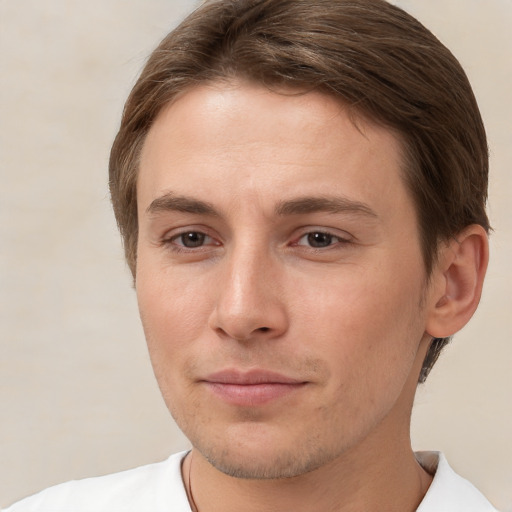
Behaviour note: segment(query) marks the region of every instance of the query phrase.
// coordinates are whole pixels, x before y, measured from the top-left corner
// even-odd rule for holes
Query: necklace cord
[[[190,457],[188,473],[187,478],[187,486],[189,502],[191,507],[192,512],[199,512],[198,508],[195,502],[192,491],[191,480],[191,472],[193,457],[193,451],[190,452]]]

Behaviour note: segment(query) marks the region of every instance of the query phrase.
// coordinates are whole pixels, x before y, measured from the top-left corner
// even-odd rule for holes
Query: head
[[[488,162],[485,133],[475,99],[466,76],[454,56],[421,24],[398,8],[382,0],[212,0],[205,2],[161,42],[149,59],[126,104],[120,129],[112,149],[110,164],[110,185],[115,214],[123,237],[127,262],[136,281],[140,215],[145,212],[138,203],[141,161],[153,158],[144,156],[144,151],[154,154],[155,140],[165,145],[163,122],[186,123],[189,117],[182,111],[184,104],[193,112],[194,101],[215,119],[215,110],[210,112],[208,95],[227,95],[228,103],[239,105],[241,112],[247,107],[247,90],[261,99],[261,119],[271,110],[276,97],[283,99],[275,105],[275,112],[282,111],[284,121],[290,117],[286,105],[292,105],[307,116],[323,115],[327,125],[326,104],[334,112],[337,104],[363,139],[377,141],[384,153],[386,133],[398,168],[399,182],[375,176],[371,179],[399,196],[402,186],[408,194],[400,214],[408,215],[406,203],[410,201],[418,248],[419,272],[426,288],[438,263],[440,249],[459,237],[468,226],[481,226],[486,232],[489,228],[485,210]],[[419,379],[424,380],[448,337],[432,335],[433,341],[425,351]],[[303,372],[322,373],[322,360],[304,358]],[[307,110],[300,98],[314,98],[319,109]],[[355,133],[342,124],[332,126],[350,139]],[[400,335],[415,335],[417,326],[412,322]],[[273,333],[267,325],[261,325],[258,332]],[[330,137],[320,127],[315,136]],[[417,305],[423,300],[416,294],[411,300]],[[257,116],[258,111],[248,110],[246,115]],[[190,208],[190,204],[183,206],[173,204],[172,208]],[[191,364],[190,373],[201,372]],[[185,307],[180,315],[187,318],[188,313]],[[225,286],[218,278],[217,287]],[[193,205],[201,210],[205,204]]]
[[[439,244],[457,235],[464,227],[474,223],[490,229],[485,210],[487,192],[488,156],[485,132],[476,102],[466,75],[454,56],[419,22],[398,8],[382,0],[331,1],[274,0],[266,1],[221,1],[206,1],[161,42],[152,54],[126,103],[121,126],[112,149],[110,164],[110,187],[115,214],[123,239],[127,262],[134,277],[136,270],[138,226],[136,192],[140,153],[149,130],[163,107],[197,84],[241,78],[271,89],[287,88],[297,92],[320,91],[331,96],[350,109],[351,113],[364,116],[395,131],[400,138],[404,155],[403,178],[414,201],[420,234],[423,261],[428,278],[436,261]],[[433,339],[420,379],[424,380],[448,339]]]

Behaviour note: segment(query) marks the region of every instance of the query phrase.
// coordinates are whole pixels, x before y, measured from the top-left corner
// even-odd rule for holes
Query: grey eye
[[[333,236],[327,233],[319,232],[314,232],[307,234],[307,241],[310,246],[316,248],[322,248],[327,247],[331,245],[333,240]]]
[[[198,232],[186,232],[179,235],[177,241],[181,242],[180,245],[189,248],[196,248],[201,246],[204,244],[206,236],[204,233]]]

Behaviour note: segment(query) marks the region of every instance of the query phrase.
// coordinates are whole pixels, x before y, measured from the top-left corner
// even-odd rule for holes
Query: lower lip
[[[266,383],[242,385],[211,382],[206,382],[207,385],[213,394],[229,404],[233,405],[250,407],[264,404],[291,395],[304,387],[306,383]]]

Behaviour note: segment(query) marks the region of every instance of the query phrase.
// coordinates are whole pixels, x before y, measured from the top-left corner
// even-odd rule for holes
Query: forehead
[[[305,91],[297,87],[287,86],[268,88],[257,83],[241,79],[224,79],[189,87],[180,93],[171,101],[162,107],[155,120],[149,133],[155,132],[155,126],[166,124],[168,133],[174,136],[187,135],[187,128],[193,126],[196,133],[198,128],[207,128],[215,123],[215,129],[220,130],[215,133],[215,144],[222,143],[220,136],[227,133],[221,128],[232,128],[233,124],[237,123],[237,138],[243,135],[244,126],[254,139],[259,135],[275,133],[285,126],[297,128],[308,128],[308,132],[301,130],[291,134],[295,139],[311,137],[313,128],[320,137],[328,133],[334,123],[342,122],[352,124],[362,136],[371,130],[373,137],[385,138],[399,149],[402,144],[401,135],[391,127],[383,126],[355,107],[347,104],[342,99],[324,91]],[[281,131],[280,138],[285,134]]]
[[[209,196],[215,191],[216,198],[230,201],[234,192],[266,196],[278,200],[280,194],[303,195],[313,189],[319,194],[333,193],[333,184],[340,186],[338,192],[359,195],[355,200],[376,201],[391,193],[404,192],[401,177],[402,153],[400,140],[394,132],[349,111],[346,106],[332,96],[317,92],[302,93],[294,90],[271,91],[258,85],[236,82],[225,82],[198,86],[188,90],[172,103],[162,109],[147,136],[141,156],[138,189],[139,207],[144,207],[159,194],[178,187],[182,193]]]

